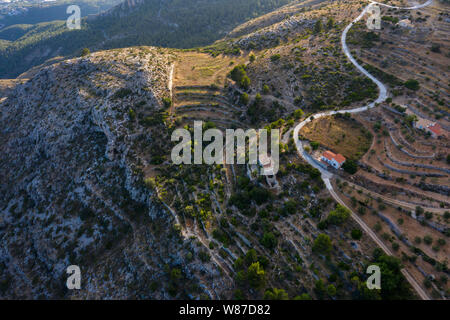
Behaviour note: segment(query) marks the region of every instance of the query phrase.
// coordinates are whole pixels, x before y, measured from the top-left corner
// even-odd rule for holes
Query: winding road
[[[352,21],[344,30],[341,37],[341,43],[344,53],[354,66],[363,74],[373,81],[379,87],[379,95],[377,99],[365,106],[347,110],[332,111],[317,113],[298,124],[293,131],[293,136],[299,155],[311,165],[316,168],[321,172],[322,178],[328,190],[332,196],[337,202],[346,207],[351,211],[351,216],[360,226],[381,248],[387,255],[393,255],[391,251],[366,224],[362,219],[353,212],[335,192],[330,180],[334,175],[316,162],[304,149],[301,141],[299,138],[299,132],[306,124],[316,119],[326,116],[342,113],[359,113],[373,108],[378,104],[384,102],[387,98],[387,89],[385,85],[377,79],[361,66],[351,54],[346,42],[347,34],[351,27],[356,23],[362,19],[372,6],[377,5],[395,9],[406,10],[416,10],[427,6],[431,4],[434,0],[429,0],[422,4],[410,7],[398,7],[372,1],[366,6],[359,16]],[[406,269],[402,269],[402,273],[423,301],[431,299],[428,295]]]

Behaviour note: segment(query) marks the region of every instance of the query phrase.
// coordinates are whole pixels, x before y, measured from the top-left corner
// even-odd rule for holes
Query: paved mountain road
[[[297,125],[293,131],[293,136],[299,155],[311,165],[316,168],[321,172],[323,180],[328,190],[332,196],[337,202],[346,207],[351,211],[351,216],[360,226],[380,247],[387,255],[393,255],[391,251],[367,225],[364,221],[345,205],[344,201],[336,194],[330,181],[333,174],[317,163],[304,149],[301,141],[299,138],[299,132],[305,125],[315,119],[340,113],[359,113],[373,108],[378,104],[384,102],[387,98],[387,88],[382,82],[377,79],[361,66],[351,54],[346,42],[347,34],[351,27],[363,18],[372,6],[377,5],[395,9],[408,10],[416,10],[427,6],[431,4],[434,0],[429,0],[422,4],[410,7],[398,7],[372,1],[366,6],[359,16],[352,21],[344,30],[341,37],[341,45],[346,56],[359,71],[373,81],[379,87],[379,95],[377,99],[365,106],[360,107],[348,110],[331,111],[318,113],[306,119]],[[407,280],[415,290],[422,300],[430,300],[428,295],[406,269],[401,270]]]

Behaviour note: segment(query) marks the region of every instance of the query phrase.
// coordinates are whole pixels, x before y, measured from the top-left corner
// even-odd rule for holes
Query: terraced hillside
[[[354,27],[355,43],[352,48],[360,59],[372,68],[377,68],[376,74],[380,75],[392,89],[394,102],[401,105],[408,105],[422,115],[438,121],[446,128],[450,128],[448,120],[449,112],[449,88],[448,77],[449,73],[448,66],[450,58],[445,50],[448,46],[447,35],[450,30],[448,3],[436,1],[431,5],[417,11],[398,10],[382,8],[382,32],[376,32],[375,40],[362,45],[361,37],[363,28],[362,24]],[[408,80],[418,80],[417,87],[413,86],[409,89],[402,85]]]
[[[447,242],[450,204],[448,196],[449,181],[448,177],[450,170],[445,158],[448,151],[448,139],[435,140],[415,129],[405,121],[406,114],[400,115],[382,107],[367,114],[361,114],[360,122],[371,131],[375,138],[369,152],[362,158],[358,172],[351,177],[341,177],[337,179],[336,185],[343,198],[361,217],[370,226],[376,231],[397,256],[402,257],[407,268],[429,291],[432,297],[440,298],[445,295],[447,284],[444,280],[447,276],[446,262],[449,252],[449,247]],[[408,143],[403,135],[407,135],[412,142]]]
[[[351,166],[344,168],[352,175],[339,171],[333,172],[337,175],[329,189],[338,191],[338,195],[359,217],[364,223],[377,232],[382,242],[392,254],[402,259],[408,271],[434,299],[444,299],[448,293],[448,272],[447,263],[449,251],[448,239],[449,233],[448,221],[450,217],[449,186],[448,135],[447,88],[448,69],[445,64],[449,57],[441,52],[448,52],[448,46],[440,36],[441,30],[446,30],[449,21],[444,19],[448,14],[447,5],[439,1],[419,10],[403,10],[382,8],[382,30],[366,31],[365,22],[358,22],[348,31],[348,42],[352,54],[360,64],[388,88],[388,99],[369,111],[353,116],[349,113],[344,116],[355,119],[375,138],[369,150],[359,162],[359,170],[353,170]],[[325,149],[346,150],[345,144],[352,139],[342,136],[337,141],[332,130],[314,136],[323,142],[316,154],[321,154]],[[333,121],[322,118],[309,125],[332,126]],[[333,139],[337,142],[335,146],[326,143]],[[402,3],[406,8],[410,4]],[[355,158],[346,160],[359,160]]]
[[[182,117],[182,120],[190,123],[195,120],[199,120],[213,123],[221,129],[232,128],[244,128],[243,123],[237,120],[243,109],[230,103],[228,97],[224,96],[221,91],[220,91],[214,87],[204,87],[199,86],[195,87],[174,87],[174,108],[177,115]]]

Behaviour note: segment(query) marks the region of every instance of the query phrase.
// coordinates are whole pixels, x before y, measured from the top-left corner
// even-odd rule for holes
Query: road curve
[[[299,123],[293,130],[293,137],[298,152],[302,158],[315,168],[321,172],[322,178],[329,192],[336,201],[350,210],[352,217],[361,227],[387,255],[393,255],[391,251],[366,224],[363,220],[352,211],[336,193],[331,184],[330,179],[334,175],[316,162],[304,149],[301,141],[299,138],[299,132],[305,125],[315,119],[341,113],[357,113],[368,110],[383,102],[387,99],[387,89],[385,85],[377,79],[361,66],[351,54],[346,42],[347,34],[351,27],[356,23],[362,19],[372,6],[377,5],[395,9],[408,10],[416,10],[427,6],[431,4],[434,0],[429,0],[422,4],[410,7],[398,7],[372,1],[366,6],[359,16],[352,21],[344,30],[341,37],[341,45],[346,56],[359,71],[373,81],[378,87],[379,91],[379,95],[377,99],[365,106],[347,110],[332,111],[317,113]],[[402,269],[402,273],[423,301],[431,299],[428,295],[406,269]]]

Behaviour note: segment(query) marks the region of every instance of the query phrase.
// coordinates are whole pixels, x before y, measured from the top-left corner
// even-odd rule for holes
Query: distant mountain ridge
[[[32,67],[58,55],[71,56],[78,54],[82,48],[87,47],[92,51],[106,49],[143,45],[149,45],[179,48],[190,48],[209,44],[221,38],[238,25],[250,19],[274,10],[296,0],[183,0],[127,0],[122,3],[101,14],[82,20],[82,30],[67,30],[64,21],[59,21],[44,23],[28,27],[20,38],[10,42],[0,30],[0,78],[13,78]]]

